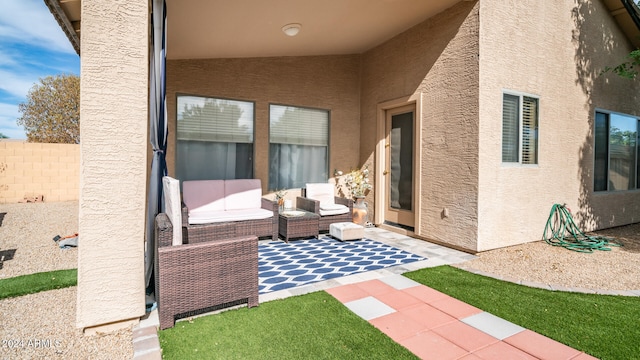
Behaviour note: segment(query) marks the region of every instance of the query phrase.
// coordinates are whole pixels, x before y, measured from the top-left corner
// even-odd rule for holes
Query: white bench
[[[364,227],[360,225],[356,224],[352,222],[339,222],[330,224],[329,232],[331,236],[342,241],[355,240],[364,238]]]

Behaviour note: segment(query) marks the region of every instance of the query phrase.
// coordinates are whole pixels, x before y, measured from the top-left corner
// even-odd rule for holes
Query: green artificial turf
[[[77,285],[77,269],[67,269],[48,272],[44,272],[14,277],[0,280],[0,299],[25,295],[43,291],[63,288]]]
[[[176,323],[175,327],[158,332],[164,359],[315,359],[417,359],[413,354],[352,312],[326,292],[321,291],[309,294],[264,303],[254,308],[240,308]]]
[[[640,297],[632,297],[573,293],[532,288],[477,275],[448,266],[441,266],[403,274],[414,280],[511,322],[551,338],[557,341],[601,359],[638,359],[640,355],[640,327],[638,323],[640,316]],[[593,276],[607,276],[602,272],[594,269]]]

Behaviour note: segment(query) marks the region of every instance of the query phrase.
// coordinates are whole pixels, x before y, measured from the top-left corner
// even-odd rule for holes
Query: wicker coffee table
[[[297,238],[302,238],[317,237],[319,234],[319,216],[320,215],[298,209],[294,211],[284,211],[279,214],[279,234],[287,243],[290,239]]]

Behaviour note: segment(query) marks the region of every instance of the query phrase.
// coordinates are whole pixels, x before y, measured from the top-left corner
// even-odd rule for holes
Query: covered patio
[[[418,1],[406,0],[299,2],[166,0],[166,33],[162,30],[164,1],[46,0],[81,56],[81,184],[79,230],[84,245],[79,252],[78,328],[126,327],[145,314],[144,290],[150,278],[151,221],[159,209],[157,185],[164,170],[181,180],[212,176],[260,178],[264,197],[284,188],[293,197],[308,180],[327,182],[339,172],[366,166],[372,171],[373,189],[368,195],[371,222],[383,228],[474,252],[537,240],[551,201],[568,196],[567,202],[579,209],[589,228],[615,226],[636,221],[637,193],[593,194],[593,184],[588,172],[593,166],[592,139],[593,111],[597,105],[632,115],[634,87],[612,79],[604,84],[595,76],[600,66],[629,52],[632,34],[624,24],[630,13],[617,1],[554,4],[544,8],[523,3],[510,9],[491,2],[458,0]],[[573,133],[567,143],[541,137],[540,165],[503,164],[500,142],[503,90],[542,97],[540,112],[549,133]],[[202,126],[203,110],[229,115],[224,122],[213,127]],[[554,187],[547,183],[561,172],[579,173],[581,177]],[[523,41],[542,26],[550,28],[538,42]],[[504,33],[516,27],[522,31],[519,37],[505,38]],[[535,61],[547,51],[558,57],[548,61]],[[495,236],[495,229],[503,229],[509,236]],[[558,153],[572,154],[570,158],[556,159]],[[608,53],[588,52],[605,47]]]

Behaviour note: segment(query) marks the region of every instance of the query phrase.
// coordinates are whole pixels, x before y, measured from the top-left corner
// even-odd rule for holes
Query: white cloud
[[[34,45],[52,50],[68,53],[73,53],[75,52],[69,41],[52,15],[42,0],[3,0],[0,15],[0,40],[4,41],[11,40]]]
[[[26,135],[23,127],[19,127],[16,123],[16,119],[18,118],[20,114],[18,110],[18,106],[13,104],[0,103],[0,133],[1,133],[13,139],[26,139]]]
[[[0,69],[0,77],[2,80],[0,83],[0,90],[3,90],[15,96],[20,98],[24,98],[33,85],[37,82],[39,78],[37,74],[18,74],[8,71]]]
[[[61,73],[79,73],[78,65],[78,57],[66,36],[47,7],[43,0],[2,0],[0,14],[0,132],[12,138],[22,139],[26,138],[23,127],[17,127],[16,120],[19,116],[17,103],[25,101],[28,92],[34,84],[38,83],[40,78]]]

